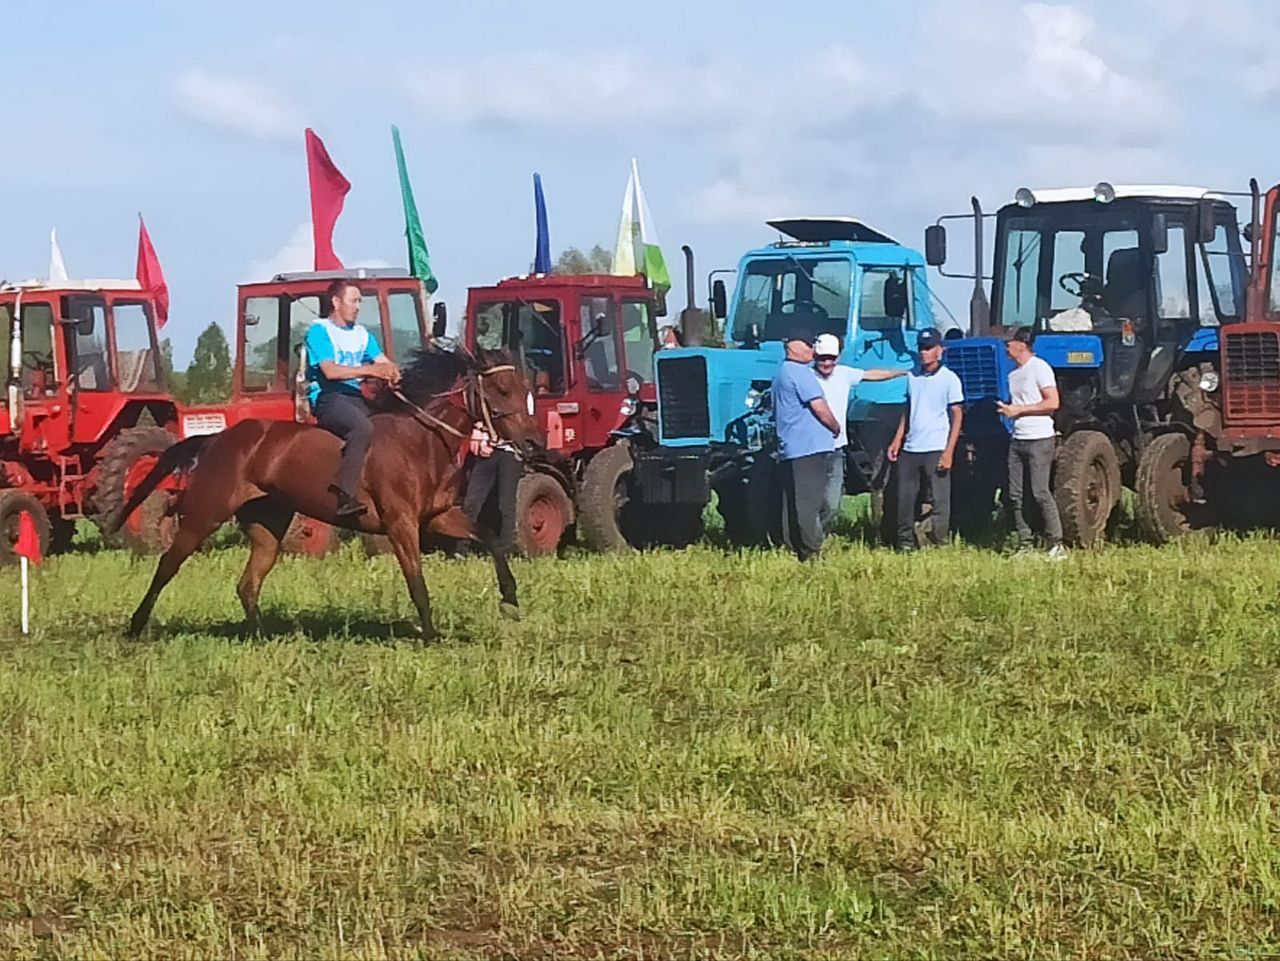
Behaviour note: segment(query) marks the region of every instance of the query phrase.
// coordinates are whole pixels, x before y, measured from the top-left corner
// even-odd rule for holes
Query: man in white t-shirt
[[[864,380],[875,382],[908,375],[909,370],[865,370],[837,363],[841,348],[839,339],[834,335],[827,333],[818,336],[814,343],[815,367],[819,383],[828,405],[840,426],[840,433],[835,440],[835,452],[830,461],[826,498],[819,516],[823,529],[829,533],[838,513],[844,490],[848,436],[847,431],[847,411],[852,389]]]
[[[963,420],[963,390],[959,376],[942,365],[943,343],[941,332],[931,327],[920,331],[917,337],[919,364],[908,380],[908,407],[901,417],[896,435],[888,450],[889,460],[897,465],[898,500],[897,507],[897,531],[898,549],[906,551],[915,549],[915,520],[923,481],[931,485],[933,505],[931,539],[936,546],[949,541],[951,470]]]
[[[1050,474],[1055,455],[1056,441],[1053,413],[1059,408],[1060,399],[1053,368],[1033,353],[1031,327],[1020,327],[1006,344],[1007,355],[1019,366],[1009,375],[1011,402],[998,404],[1000,414],[1013,420],[1013,430],[1008,459],[1008,500],[1022,551],[1032,549],[1033,533],[1025,515],[1025,481],[1029,475],[1031,492],[1043,518],[1049,557],[1056,559],[1066,556],[1058,507],[1050,488]]]

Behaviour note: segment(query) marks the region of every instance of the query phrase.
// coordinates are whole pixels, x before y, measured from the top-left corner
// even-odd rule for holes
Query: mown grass
[[[708,547],[623,558],[580,557],[517,563],[526,618],[516,625],[499,620],[491,568],[481,560],[427,560],[444,642],[423,649],[411,640],[411,608],[392,558],[365,559],[354,544],[330,561],[284,560],[263,592],[273,627],[264,637],[241,637],[233,585],[246,554],[236,547],[195,557],[160,603],[152,636],[134,643],[119,634],[153,567],[116,553],[52,558],[35,578],[35,635],[23,640],[5,623],[0,658],[0,951],[11,957],[816,956],[1252,957],[1280,953],[1279,740],[1275,719],[1280,656],[1275,584],[1280,545],[1260,539],[1079,553],[1057,565],[959,547],[908,557],[840,541],[810,567],[780,553],[729,553]],[[3,571],[0,586],[13,597],[17,576]]]

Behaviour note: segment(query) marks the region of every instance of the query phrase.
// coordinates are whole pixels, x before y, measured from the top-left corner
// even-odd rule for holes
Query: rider
[[[362,296],[358,287],[348,279],[337,279],[326,288],[321,301],[322,319],[311,325],[305,340],[310,405],[319,425],[345,440],[336,481],[327,488],[337,496],[337,516],[358,516],[368,509],[356,500],[361,471],[373,430],[369,409],[360,389],[361,378],[376,378],[394,385],[401,379],[398,367],[385,356],[373,335],[356,321],[360,311]]]

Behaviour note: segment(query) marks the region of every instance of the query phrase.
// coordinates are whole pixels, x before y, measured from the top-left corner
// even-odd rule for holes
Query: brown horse
[[[365,533],[388,536],[419,615],[424,639],[434,637],[430,598],[422,573],[420,539],[430,534],[477,541],[493,555],[504,615],[518,616],[516,584],[503,551],[491,535],[474,530],[467,516],[455,505],[461,449],[477,420],[528,455],[544,450],[544,438],[532,413],[532,395],[520,368],[503,352],[482,352],[478,355],[428,348],[417,352],[404,370],[398,392],[383,392],[373,418],[374,430],[357,497],[369,510],[358,517],[337,518],[335,497],[327,489],[337,470],[342,441],[322,428],[288,422],[245,420],[217,435],[192,437],[169,448],[132,494],[116,521],[117,527],[172,473],[190,470],[189,483],[179,505],[180,524],[172,545],[160,559],[149,589],[131,619],[129,633],[136,636],[145,627],[159,594],[191,554],[233,515],[248,533],[252,553],[236,588],[250,629],[259,626],[258,600],[262,582],[277,560],[281,541],[296,513]]]

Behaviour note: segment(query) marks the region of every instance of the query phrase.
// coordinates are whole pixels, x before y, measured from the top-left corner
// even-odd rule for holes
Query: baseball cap
[[[943,339],[938,329],[934,327],[923,328],[918,334],[917,339],[917,349],[922,350],[934,348],[942,345]]]
[[[803,325],[795,325],[788,329],[786,337],[786,342],[797,341],[802,341],[808,344],[812,344],[814,340],[814,335],[812,329]]]
[[[838,357],[840,352],[839,342],[836,336],[828,333],[824,333],[819,335],[814,343],[814,349],[816,357]]]

